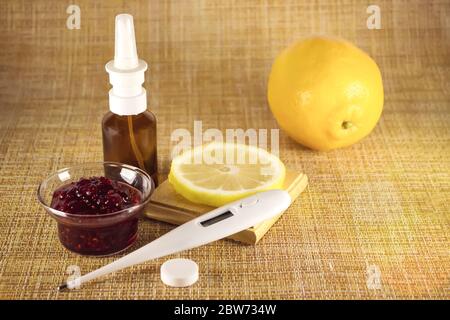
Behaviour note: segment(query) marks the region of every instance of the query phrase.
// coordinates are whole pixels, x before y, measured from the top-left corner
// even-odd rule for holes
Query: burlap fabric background
[[[283,298],[449,298],[450,134],[450,3],[445,0],[423,1],[375,1],[382,13],[382,30],[367,30],[367,1],[87,1],[0,1],[0,298],[68,298],[73,299],[134,298]],[[149,92],[149,106],[158,117],[159,167],[162,179],[169,171],[170,133],[177,128],[192,129],[194,120],[202,120],[204,128],[277,128],[266,103],[266,82],[272,60],[281,49],[295,40],[314,33],[324,33],[347,38],[369,53],[381,67],[385,86],[385,108],[380,123],[368,138],[350,148],[323,153],[310,151],[296,144],[282,132],[280,139],[281,159],[291,168],[304,171],[310,177],[310,186],[257,246],[246,246],[229,241],[222,241],[178,255],[194,259],[200,266],[201,278],[194,286],[182,289],[167,288],[159,281],[159,267],[163,259],[126,270],[84,289],[67,293],[57,293],[54,286],[65,278],[66,267],[77,264],[85,273],[114,259],[81,257],[64,250],[58,241],[54,222],[38,205],[35,194],[37,186],[45,176],[59,168],[85,162],[102,160],[100,121],[108,106],[107,94],[109,87],[104,65],[113,56],[114,16],[122,11],[134,14],[140,56],[150,63],[145,85]],[[139,246],[172,229],[169,225],[146,220],[140,224]],[[81,30],[66,29],[66,8],[72,2],[81,6]],[[373,285],[374,274],[380,274],[381,283]]]

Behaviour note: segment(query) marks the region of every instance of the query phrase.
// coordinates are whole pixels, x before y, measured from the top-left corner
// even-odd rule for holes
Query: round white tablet
[[[193,284],[198,280],[199,274],[199,269],[197,264],[193,261],[189,259],[178,258],[169,260],[163,263],[160,270],[161,279],[166,285],[174,287],[184,287],[189,286]]]

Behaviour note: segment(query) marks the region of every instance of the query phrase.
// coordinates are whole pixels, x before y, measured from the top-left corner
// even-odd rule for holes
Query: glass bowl
[[[58,233],[61,244],[71,251],[84,255],[101,256],[110,255],[126,249],[132,245],[137,238],[139,216],[143,213],[145,205],[147,204],[154,189],[154,183],[150,176],[141,169],[128,165],[112,162],[99,162],[82,164],[59,170],[46,178],[38,187],[37,196],[39,202],[51,217],[57,221]],[[141,200],[137,203],[117,212],[97,214],[73,214],[60,211],[51,207],[54,192],[65,185],[78,181],[82,178],[100,177],[102,176],[120,183],[121,187],[133,188],[139,192]]]

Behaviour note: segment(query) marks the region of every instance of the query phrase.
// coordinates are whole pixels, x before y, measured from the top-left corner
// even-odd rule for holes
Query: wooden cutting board
[[[209,206],[193,203],[176,193],[171,184],[166,180],[159,185],[152,195],[149,203],[146,208],[145,215],[150,218],[160,221],[178,225],[182,224],[194,218],[214,209],[215,208]],[[267,232],[276,221],[280,218],[282,214],[269,220],[263,222],[253,227],[233,235],[227,238],[250,244],[256,244]],[[305,174],[287,170],[283,189],[286,190],[294,201],[307,186],[308,180]]]

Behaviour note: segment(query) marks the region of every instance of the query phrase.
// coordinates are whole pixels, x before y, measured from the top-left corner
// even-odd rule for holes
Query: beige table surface
[[[376,1],[382,12],[382,30],[368,30],[366,25],[368,1],[72,1],[81,7],[81,30],[66,29],[67,1],[1,1],[0,5],[0,298],[66,299],[279,298],[285,299],[322,298],[450,298],[449,224],[450,210],[450,2],[445,0],[421,1]],[[102,160],[100,121],[108,106],[108,79],[103,66],[113,55],[114,16],[123,11],[134,15],[140,56],[150,63],[145,85],[149,93],[149,107],[158,117],[158,145],[160,174],[163,179],[169,171],[170,133],[177,128],[192,129],[194,120],[202,120],[204,128],[277,128],[266,101],[266,81],[273,59],[282,47],[315,32],[345,37],[373,56],[382,71],[385,88],[385,108],[378,126],[367,139],[349,148],[323,153],[305,149],[280,132],[280,157],[289,168],[305,172],[311,181],[308,188],[257,246],[247,246],[229,241],[222,241],[177,255],[194,259],[200,265],[200,280],[192,287],[181,289],[166,288],[159,280],[159,267],[163,259],[126,270],[84,289],[65,293],[57,293],[54,286],[62,280],[69,265],[78,265],[84,273],[114,259],[80,257],[63,249],[57,238],[55,222],[39,207],[34,193],[41,180],[56,169],[80,163]],[[170,230],[170,225],[142,220],[138,247]],[[374,273],[380,276],[381,286],[370,286]]]

